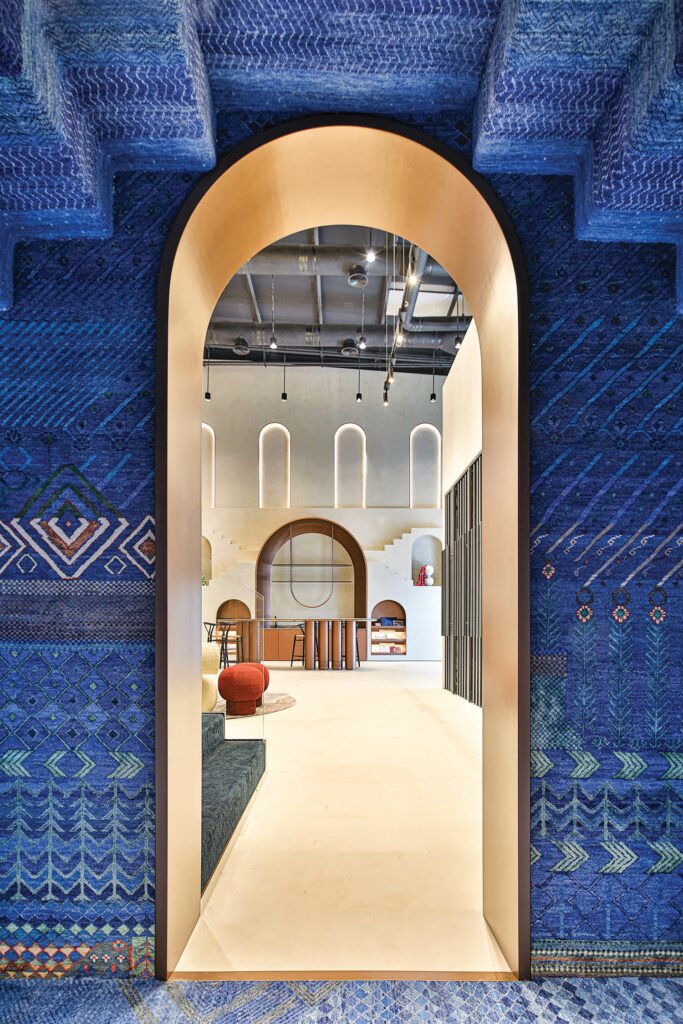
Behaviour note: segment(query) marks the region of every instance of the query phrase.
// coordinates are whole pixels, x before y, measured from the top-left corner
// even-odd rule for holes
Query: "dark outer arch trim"
[[[255,579],[256,589],[264,598],[263,618],[268,618],[270,614],[270,579],[274,556],[286,542],[290,534],[294,537],[309,533],[332,537],[332,526],[334,539],[342,545],[351,559],[354,572],[354,617],[365,618],[367,613],[367,570],[364,552],[353,534],[339,524],[320,517],[307,517],[287,522],[273,532],[264,543],[257,557]]]
[[[170,279],[175,253],[183,232],[197,205],[216,180],[245,155],[273,140],[312,128],[348,125],[371,128],[405,137],[435,152],[457,169],[480,193],[492,211],[505,236],[515,270],[518,301],[518,755],[518,816],[519,978],[530,978],[530,592],[528,542],[530,528],[529,401],[529,291],[524,256],[514,226],[498,195],[481,175],[461,156],[436,139],[415,128],[387,118],[353,114],[326,114],[294,119],[272,127],[237,145],[218,160],[215,168],[203,176],[184,201],[170,231],[162,253],[157,288],[157,312],[155,503],[157,548],[155,614],[156,842],[155,853],[156,977],[164,979],[168,976],[166,952],[167,831],[165,813],[168,797],[166,769],[168,719],[166,702],[167,580],[166,556],[167,416],[168,311]]]

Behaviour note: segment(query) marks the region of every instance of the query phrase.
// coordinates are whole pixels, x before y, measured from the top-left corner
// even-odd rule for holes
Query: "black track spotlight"
[[[363,399],[362,392],[358,391],[360,392],[357,392],[356,397],[355,399],[357,403],[361,403]]]
[[[432,392],[430,395],[430,403],[436,403],[437,399],[436,393]]]
[[[285,402],[289,399],[286,392],[282,392],[281,395],[281,399],[284,403]]]
[[[206,391],[204,395],[204,398],[206,402],[211,401],[211,393],[210,391]]]

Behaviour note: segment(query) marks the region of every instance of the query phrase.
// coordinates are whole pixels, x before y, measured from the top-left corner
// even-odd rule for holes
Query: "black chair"
[[[301,667],[305,667],[305,623],[300,623],[297,628],[301,631],[294,635],[290,663],[290,668],[293,667],[293,663],[295,658],[301,662]],[[316,622],[314,627],[315,647],[315,660],[319,665],[319,649],[317,624]],[[301,646],[300,653],[297,649],[299,642]]]
[[[214,639],[214,632],[216,623],[212,622],[204,622],[203,624],[205,629],[207,633],[207,642],[211,643]]]
[[[219,660],[219,668],[222,669],[230,666],[230,645],[234,643],[235,651],[235,664],[244,660],[243,636],[242,638],[241,627],[239,632],[235,629],[233,637],[230,637],[230,632],[233,627],[237,627],[238,623],[234,622],[221,623],[221,642]]]

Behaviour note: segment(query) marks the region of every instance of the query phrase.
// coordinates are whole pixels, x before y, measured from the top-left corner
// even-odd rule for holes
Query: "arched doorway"
[[[305,518],[286,523],[272,534],[263,545],[259,554],[256,567],[256,590],[263,597],[264,617],[271,615],[271,572],[276,553],[292,538],[310,534],[316,534],[331,538],[344,548],[350,559],[353,570],[353,616],[360,618],[365,617],[367,608],[367,576],[365,556],[362,549],[352,534],[340,525],[324,519],[312,518]]]
[[[276,239],[316,224],[359,223],[398,233],[430,252],[462,287],[478,327],[482,358],[483,464],[482,572],[483,576],[483,752],[484,914],[513,971],[525,977],[529,969],[529,736],[527,307],[522,255],[508,219],[493,191],[463,160],[429,138],[399,125],[367,118],[318,119],[282,126],[234,150],[200,183],[185,204],[169,237],[160,276],[158,316],[157,431],[157,877],[157,975],[165,978],[175,966],[200,912],[200,769],[199,696],[187,684],[200,662],[200,555],[201,368],[204,337],[213,308],[228,280],[253,254]],[[196,716],[197,730],[186,728]]]

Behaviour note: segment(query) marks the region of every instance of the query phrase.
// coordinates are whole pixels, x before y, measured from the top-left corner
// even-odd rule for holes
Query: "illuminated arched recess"
[[[208,424],[202,422],[202,507],[207,508],[214,508],[216,496],[216,452],[215,448],[216,442],[214,429]]]
[[[528,315],[523,257],[511,223],[495,193],[462,158],[433,139],[393,122],[346,114],[281,125],[235,149],[196,185],[171,230],[160,269],[158,316],[157,431],[156,804],[157,975],[163,977],[174,969],[200,913],[201,736],[200,731],[200,688],[187,685],[199,672],[202,640],[199,547],[201,527],[200,448],[202,352],[211,314],[228,281],[254,254],[282,237],[322,224],[364,224],[408,238],[433,256],[461,286],[479,329],[482,365],[483,467],[482,567],[483,593],[483,910],[512,970],[524,976],[529,972],[529,831],[528,390],[527,371]]]
[[[207,537],[202,536],[201,540],[202,548],[202,577],[208,582],[210,582],[212,578],[212,546]]]
[[[410,508],[437,508],[441,506],[441,434],[433,424],[423,423],[415,426],[410,435]]]
[[[270,423],[263,427],[259,435],[259,508],[289,508],[291,499],[290,469],[291,459],[291,443],[289,430],[280,423]]]
[[[364,431],[358,424],[348,423],[338,427],[334,437],[334,468],[335,508],[366,508],[366,436]]]

